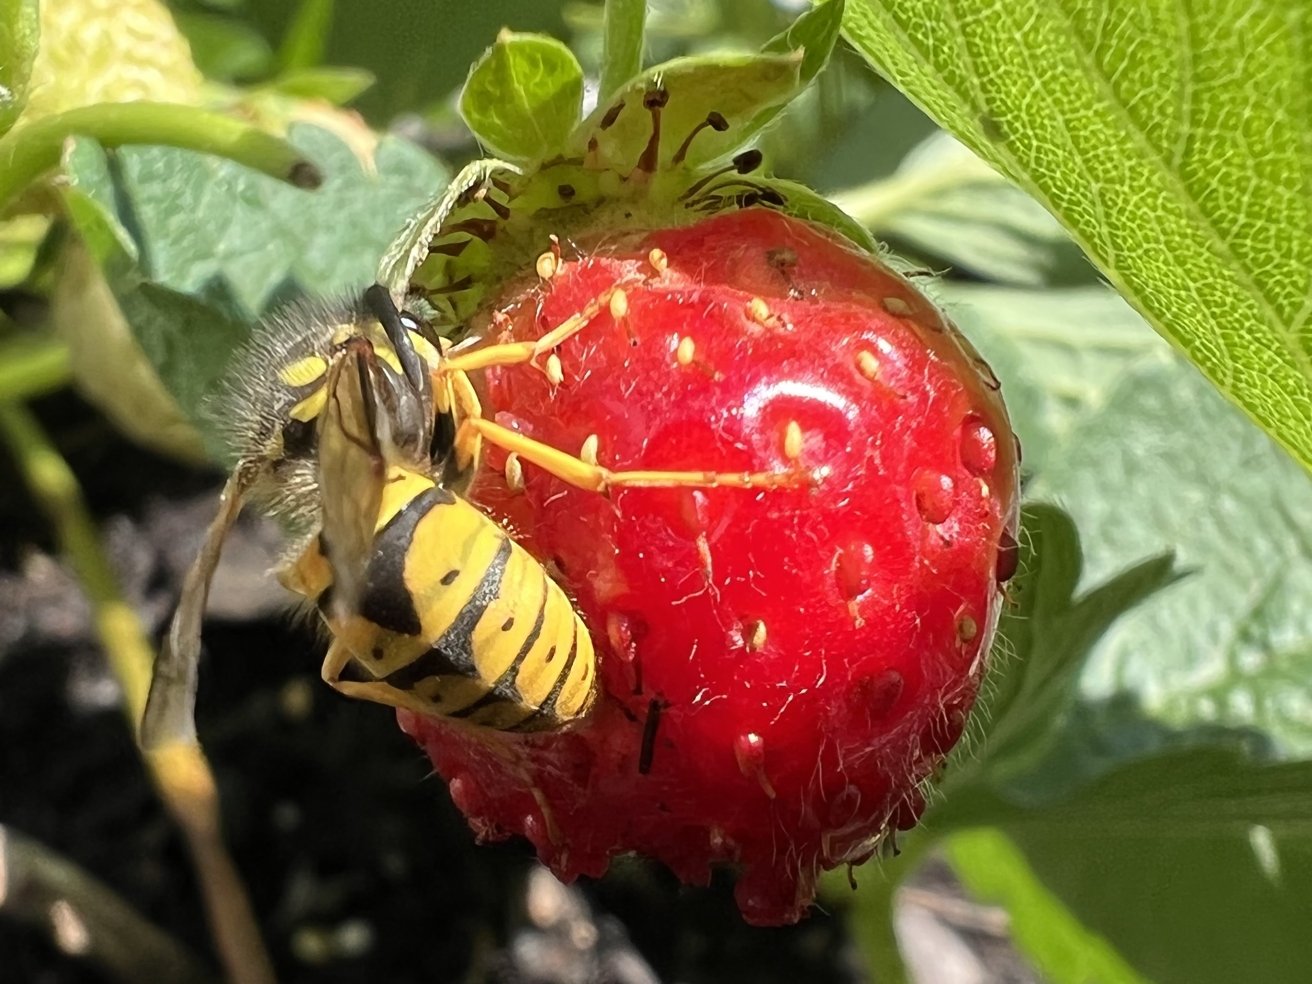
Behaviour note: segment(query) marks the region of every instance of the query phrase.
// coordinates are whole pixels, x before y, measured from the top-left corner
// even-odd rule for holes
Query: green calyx
[[[556,242],[586,241],[595,230],[613,234],[691,223],[728,208],[772,207],[830,227],[863,248],[874,248],[864,229],[810,189],[763,175],[761,154],[749,142],[820,72],[837,40],[843,2],[830,0],[809,11],[759,53],[679,58],[639,73],[581,118],[583,71],[567,48],[550,38],[505,32],[472,70],[460,100],[461,112],[481,143],[502,157],[472,163],[402,231],[382,259],[379,279],[399,297],[426,301],[439,325],[457,330],[480,305],[488,290],[521,272]]]

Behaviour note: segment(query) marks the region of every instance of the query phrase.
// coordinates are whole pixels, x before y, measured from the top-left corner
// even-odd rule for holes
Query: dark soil
[[[200,733],[221,787],[227,841],[247,885],[282,982],[531,982],[645,984],[660,982],[858,981],[865,978],[840,920],[821,911],[792,929],[759,930],[741,924],[726,876],[708,889],[683,889],[661,869],[636,861],[622,862],[603,881],[566,889],[537,869],[523,844],[477,846],[425,759],[400,731],[388,709],[343,699],[318,682],[319,642],[286,614],[280,590],[266,572],[278,552],[277,532],[250,519],[233,536],[214,592],[199,707]],[[53,559],[48,527],[0,450],[0,824],[33,837],[85,868],[157,924],[213,962],[197,886],[179,834],[163,811],[142,768],[75,579]],[[76,398],[61,396],[37,407],[81,480],[127,594],[158,639],[174,604],[181,576],[215,504],[220,476],[188,470],[125,444]],[[87,984],[111,980],[90,963],[63,954],[46,932],[9,921],[0,910],[0,982]],[[983,980],[1027,980],[1009,951],[987,928],[973,942]],[[942,884],[920,890],[952,895]]]

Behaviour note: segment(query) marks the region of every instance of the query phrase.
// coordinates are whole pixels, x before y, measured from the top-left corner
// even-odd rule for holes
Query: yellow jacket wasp
[[[363,304],[348,308],[300,307],[272,322],[239,363],[224,399],[239,457],[194,564],[156,667],[140,737],[146,747],[195,738],[194,713],[203,610],[223,541],[247,497],[309,533],[304,545],[279,575],[283,583],[316,605],[333,637],[322,671],[325,681],[345,694],[503,730],[548,730],[564,726],[584,715],[596,697],[596,659],[590,635],[565,594],[536,560],[463,496],[476,472],[485,439],[577,487],[601,491],[618,486],[720,486],[769,488],[798,483],[797,472],[612,471],[485,420],[469,372],[490,366],[533,363],[546,356],[549,376],[553,350],[604,312],[624,310],[624,284],[617,284],[536,341],[500,343],[455,352],[416,317],[398,311],[389,293],[377,284],[364,293]]]

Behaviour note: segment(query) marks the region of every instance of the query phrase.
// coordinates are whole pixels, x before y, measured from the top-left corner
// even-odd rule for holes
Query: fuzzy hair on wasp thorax
[[[364,338],[372,344],[384,371],[400,376],[405,370],[365,292],[350,298],[308,299],[289,305],[266,320],[233,359],[221,385],[205,409],[235,461],[234,473],[242,473],[245,496],[259,509],[280,520],[294,534],[308,534],[318,520],[318,505],[315,448],[317,419],[325,404],[328,369],[334,355],[350,338]],[[426,456],[441,459],[443,449],[430,446],[443,435],[436,433],[432,408],[420,405],[425,399],[431,403],[431,391],[395,385],[388,389],[407,405],[394,408],[388,419],[406,421],[417,461],[420,447]],[[444,343],[426,322],[402,312],[399,321],[410,336],[411,350],[431,368],[437,366]]]
[[[222,493],[218,512],[206,531],[197,558],[186,575],[178,607],[156,664],[140,735],[144,748],[195,739],[194,712],[203,614],[223,543],[246,502],[280,521],[294,539],[312,535],[321,515],[317,465],[318,418],[326,403],[329,371],[335,356],[354,340],[365,339],[374,351],[386,384],[375,388],[388,403],[378,415],[380,435],[394,455],[426,470],[438,466],[454,472],[449,451],[455,428],[447,405],[436,409],[430,373],[440,362],[445,344],[425,321],[399,311],[377,286],[352,298],[306,299],[287,306],[260,324],[247,344],[235,354],[216,393],[204,410],[217,427],[235,464]],[[400,344],[394,344],[388,333],[405,332]],[[458,483],[467,476],[459,472],[443,477]]]

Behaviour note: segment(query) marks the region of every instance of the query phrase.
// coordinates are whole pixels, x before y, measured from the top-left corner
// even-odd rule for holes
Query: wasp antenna
[[[245,470],[239,465],[223,488],[219,510],[206,532],[200,552],[185,577],[180,603],[155,663],[139,735],[140,746],[149,752],[171,742],[196,743],[196,732],[194,715],[201,647],[201,628],[211,583],[221,555],[222,545],[240,512],[249,486]]]

